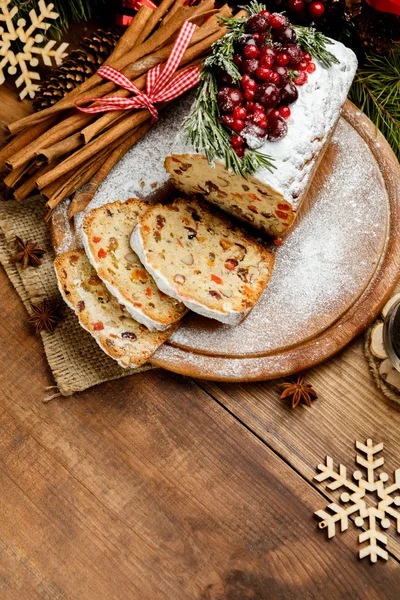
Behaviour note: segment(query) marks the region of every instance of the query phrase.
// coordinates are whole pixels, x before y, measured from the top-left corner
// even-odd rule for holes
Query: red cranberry
[[[247,101],[251,101],[254,100],[255,95],[255,91],[250,89],[249,89],[244,92],[244,97]]]
[[[245,107],[248,113],[254,112],[256,104],[256,103],[249,101],[251,102],[246,102]]]
[[[291,11],[296,12],[300,12],[305,9],[305,4],[304,0],[289,0],[288,5],[288,7]]]
[[[301,86],[305,84],[307,82],[308,78],[307,72],[301,71],[298,76],[293,79],[293,81],[297,86]]]
[[[251,75],[255,75],[257,69],[259,65],[259,61],[257,59],[253,58],[254,59],[250,59],[244,60],[241,70],[246,74]]]
[[[269,75],[273,72],[269,68],[265,66],[262,66],[257,69],[256,74],[257,78],[262,81],[269,81]]]
[[[295,85],[291,82],[287,82],[283,87],[280,92],[281,94],[281,103],[284,105],[292,104],[294,102],[298,99],[298,91]]]
[[[238,133],[243,129],[245,122],[244,124],[244,120],[234,118],[232,126],[232,129]]]
[[[315,63],[311,62],[309,62],[306,69],[308,73],[312,73],[316,70],[316,66]]]
[[[233,60],[234,64],[240,69],[240,66],[243,64],[244,60],[242,56],[237,54],[235,56],[234,54]]]
[[[247,115],[247,112],[245,108],[241,106],[239,106],[235,108],[233,112],[233,117],[236,119],[245,119]]]
[[[274,71],[271,71],[268,81],[276,85],[277,86],[279,86],[281,82],[281,79],[278,73]]]
[[[288,64],[289,62],[289,58],[288,54],[284,53],[279,53],[276,59],[277,64],[280,66],[284,66]]]
[[[257,84],[249,75],[245,74],[241,79],[241,87],[245,90],[251,90],[255,91],[256,87],[257,89]]]
[[[276,30],[274,37],[275,41],[285,44],[295,43],[297,38],[295,31],[292,27],[281,27]]]
[[[268,30],[269,24],[269,18],[265,15],[259,13],[251,16],[248,20],[246,26],[246,31],[250,33],[262,33]]]
[[[243,52],[244,56],[248,59],[253,59],[258,57],[260,53],[260,52],[257,46],[253,44],[249,44],[244,48]]]
[[[263,67],[264,66],[270,68],[272,67],[276,59],[271,56],[264,56],[260,61]]]
[[[244,139],[240,136],[233,135],[231,138],[231,144],[233,148],[238,148],[244,145]]]
[[[316,18],[320,18],[324,13],[325,9],[324,4],[320,2],[314,1],[315,2],[311,2],[308,6],[308,11],[310,16]]]
[[[233,115],[225,115],[221,117],[221,122],[226,126],[231,129],[234,122],[234,118]]]
[[[269,19],[269,25],[274,29],[280,28],[286,24],[284,16],[278,13],[272,13]]]
[[[245,151],[243,147],[239,147],[234,149],[235,153],[237,154],[239,158],[243,158],[244,156]]]
[[[232,85],[233,81],[231,75],[230,75],[226,72],[221,70],[221,71],[218,72],[218,81],[226,85]]]
[[[288,55],[289,59],[289,65],[292,66],[297,66],[303,59],[303,52],[301,48],[296,44],[289,44],[282,47],[282,52],[283,52]]]
[[[269,18],[271,13],[267,10],[263,10],[259,12],[261,13],[260,14],[268,18]]]
[[[279,109],[272,109],[268,114],[269,119],[273,119],[271,120],[278,118],[280,115]]]
[[[306,71],[307,69],[308,63],[304,62],[306,61],[301,61],[297,66],[297,70],[302,71]]]
[[[261,51],[261,56],[268,56],[273,58],[274,59],[276,58],[277,54],[277,53],[276,49],[271,46],[264,46]]]
[[[262,146],[266,140],[268,136],[265,130],[254,123],[250,122],[246,122],[245,127],[242,132],[242,136],[245,140],[248,146],[253,149],[256,149]]]
[[[267,128],[268,123],[266,115],[260,112],[261,113],[256,113],[251,116],[251,122],[263,129]]]
[[[268,131],[268,139],[272,142],[276,142],[282,139],[287,134],[288,128],[287,124],[285,120],[281,115],[277,117],[269,120]]]
[[[274,66],[274,70],[279,76],[282,84],[288,83],[289,79],[289,71],[285,66],[281,66],[277,65],[278,66]]]
[[[303,51],[303,60],[308,63],[312,60],[312,58],[311,54],[305,51]]]
[[[243,100],[243,94],[238,88],[222,87],[219,92],[217,98],[217,102],[219,107],[222,112],[229,113],[233,111],[235,107],[241,105]]]
[[[234,45],[236,52],[241,53],[243,52],[245,47],[249,44],[256,44],[256,41],[254,37],[250,34],[242,34],[234,43]]]
[[[287,119],[290,117],[291,113],[289,106],[282,106],[278,109],[280,116],[281,116],[285,119]]]
[[[278,103],[280,99],[280,93],[277,87],[273,83],[260,85],[256,91],[255,99],[266,108],[274,108]]]

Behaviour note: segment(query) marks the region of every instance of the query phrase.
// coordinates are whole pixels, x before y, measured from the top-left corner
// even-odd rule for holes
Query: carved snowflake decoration
[[[5,69],[11,75],[20,74],[15,83],[18,88],[24,86],[19,96],[22,100],[28,95],[32,99],[39,87],[35,81],[40,80],[40,75],[28,67],[38,67],[40,57],[46,66],[52,66],[52,59],[57,65],[61,64],[62,60],[66,55],[65,50],[69,44],[63,43],[55,50],[56,41],[50,40],[43,46],[44,37],[40,31],[46,32],[51,25],[46,19],[54,20],[59,17],[58,13],[52,11],[54,4],[46,4],[44,0],[39,0],[39,14],[33,9],[29,12],[30,24],[23,18],[18,19],[16,28],[13,21],[18,12],[18,5],[9,9],[10,0],[0,0],[0,86],[5,80]],[[23,44],[22,51],[15,51],[12,44],[18,40]]]
[[[365,526],[366,530],[359,535],[359,543],[369,542],[359,552],[359,558],[370,557],[370,562],[376,562],[378,557],[388,560],[388,552],[384,549],[387,544],[387,536],[377,530],[377,525],[384,529],[388,529],[391,524],[390,517],[395,520],[397,533],[400,533],[400,512],[393,507],[400,506],[400,496],[392,494],[400,489],[400,469],[395,470],[394,483],[386,487],[389,477],[387,473],[383,472],[378,475],[375,471],[384,464],[384,457],[376,458],[374,456],[383,450],[383,442],[374,446],[372,440],[368,439],[365,445],[356,440],[356,448],[367,457],[356,455],[356,463],[362,466],[366,471],[366,477],[358,470],[353,473],[354,482],[347,478],[347,471],[345,465],[339,464],[337,473],[335,473],[333,459],[327,455],[325,464],[318,465],[319,474],[315,478],[318,482],[333,480],[327,484],[327,489],[334,490],[344,488],[348,490],[341,493],[340,499],[345,507],[332,503],[327,506],[332,515],[324,510],[318,510],[315,514],[323,520],[318,524],[321,529],[327,528],[328,538],[334,537],[336,530],[336,523],[340,524],[341,532],[347,530],[349,515],[355,515],[354,524],[360,528]],[[377,499],[374,506],[367,505],[365,498],[368,493],[373,493]]]

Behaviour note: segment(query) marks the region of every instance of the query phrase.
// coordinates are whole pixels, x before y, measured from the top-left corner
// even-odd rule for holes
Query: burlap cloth
[[[20,297],[28,312],[31,312],[30,303],[37,304],[45,298],[60,305],[63,318],[52,335],[46,332],[41,333],[45,353],[56,383],[53,389],[44,392],[44,399],[48,400],[60,395],[67,396],[100,383],[143,371],[152,367],[146,366],[133,371],[121,368],[116,362],[103,353],[90,334],[81,328],[75,315],[62,301],[57,285],[53,264],[54,257],[48,227],[44,220],[46,211],[43,200],[39,195],[21,203],[0,200],[0,261]],[[47,251],[40,267],[29,267],[24,270],[17,264],[12,263],[10,259],[16,253],[15,242],[16,234],[26,241],[34,241]]]
[[[365,340],[364,351],[377,387],[382,391],[385,396],[398,403],[400,403],[400,391],[385,382],[382,378],[379,372],[379,367],[383,361],[373,355],[370,349],[371,341],[371,335],[376,323],[383,322],[383,319],[380,315],[377,320],[370,326],[366,333]],[[400,283],[393,293],[392,296],[400,292]]]

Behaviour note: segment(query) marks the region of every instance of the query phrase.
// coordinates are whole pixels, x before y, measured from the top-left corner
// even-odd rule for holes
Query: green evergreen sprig
[[[302,48],[308,52],[321,63],[324,68],[329,68],[334,64],[339,64],[338,59],[327,48],[328,45],[332,45],[334,42],[318,31],[312,26],[307,27],[296,25],[292,25],[292,26],[296,33],[297,37],[297,42]]]
[[[382,133],[392,147],[398,159],[400,159],[400,45],[396,45],[388,55],[368,55],[364,65],[358,69],[348,97],[365,113]]]

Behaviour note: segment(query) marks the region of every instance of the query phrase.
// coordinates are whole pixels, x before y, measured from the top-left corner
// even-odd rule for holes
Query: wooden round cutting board
[[[399,164],[387,142],[370,121],[348,101],[335,133],[318,170],[295,226],[276,252],[276,265],[269,285],[259,303],[241,325],[231,328],[193,314],[188,317],[167,343],[156,352],[151,361],[155,365],[188,376],[223,381],[253,381],[286,376],[317,364],[336,353],[363,331],[379,312],[393,288],[400,273],[400,181]]]

